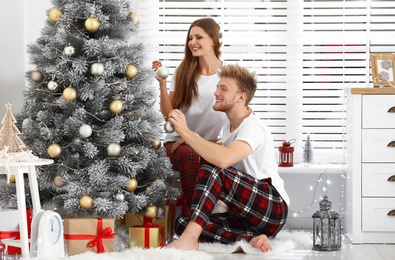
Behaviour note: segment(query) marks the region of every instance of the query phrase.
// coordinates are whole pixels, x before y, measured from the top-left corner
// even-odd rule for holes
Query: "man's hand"
[[[178,109],[174,109],[170,111],[168,115],[168,120],[171,124],[172,123],[174,129],[182,138],[182,134],[189,130],[189,129],[186,122],[185,115]]]

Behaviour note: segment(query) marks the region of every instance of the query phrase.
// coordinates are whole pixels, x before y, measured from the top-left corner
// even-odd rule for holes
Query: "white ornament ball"
[[[165,213],[166,213],[164,208],[163,207],[159,207],[157,213],[156,219],[163,219],[165,217]]]
[[[34,121],[30,118],[25,118],[22,122],[22,131],[29,128],[33,126]]]
[[[50,80],[52,81],[49,81],[47,85],[48,89],[54,92],[58,90],[58,83],[54,81]]]
[[[168,77],[169,73],[168,69],[164,66],[159,67],[156,71],[156,77],[160,80],[166,79]]]
[[[121,152],[121,146],[117,143],[110,143],[107,147],[107,154],[110,156],[119,156]]]
[[[172,122],[166,121],[165,125],[164,123],[164,128],[166,132],[166,133],[170,133],[174,132],[174,129],[172,124],[170,123]]]
[[[67,56],[71,56],[75,54],[75,48],[73,46],[69,45],[70,46],[66,46],[64,49],[64,54]]]
[[[104,74],[104,65],[102,63],[96,62],[98,63],[93,63],[90,68],[90,71],[92,75],[100,76]]]
[[[115,200],[118,201],[122,202],[123,201],[125,200],[125,196],[122,192],[118,192],[115,196]]]
[[[82,137],[86,138],[90,137],[92,133],[92,129],[91,126],[87,125],[88,124],[83,124],[79,129],[79,133]]]

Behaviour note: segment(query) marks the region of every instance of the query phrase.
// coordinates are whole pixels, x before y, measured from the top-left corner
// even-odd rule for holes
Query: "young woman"
[[[215,142],[221,139],[221,135],[223,122],[226,118],[225,113],[214,111],[213,108],[215,101],[213,94],[220,77],[216,73],[223,63],[220,59],[221,51],[220,51],[222,35],[220,31],[220,27],[212,18],[203,18],[195,21],[191,24],[187,35],[184,53],[184,58],[174,73],[169,92],[166,90],[166,79],[160,80],[158,79],[160,87],[160,109],[166,120],[169,112],[173,109],[179,109],[185,114],[188,125],[191,130],[203,138]],[[168,156],[172,164],[174,170],[179,172],[182,189],[188,208],[190,208],[195,187],[195,180],[201,164],[200,157],[191,146],[186,143],[175,131],[166,135],[164,139],[164,145]],[[152,65],[153,69],[157,69],[162,65],[160,61],[154,61]]]

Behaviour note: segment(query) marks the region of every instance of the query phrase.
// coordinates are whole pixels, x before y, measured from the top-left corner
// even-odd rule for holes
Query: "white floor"
[[[302,244],[298,247],[289,252],[274,256],[269,257],[253,255],[247,255],[242,253],[234,254],[211,254],[214,256],[214,260],[286,260],[296,260],[300,259],[307,260],[368,260],[395,260],[395,244],[360,244],[358,245],[350,243],[347,239],[344,239],[341,250],[340,251],[324,252],[311,250],[311,245],[306,246]]]

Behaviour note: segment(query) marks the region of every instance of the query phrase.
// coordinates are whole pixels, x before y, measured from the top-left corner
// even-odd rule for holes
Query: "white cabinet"
[[[351,88],[347,97],[347,167],[346,192],[345,233],[353,243],[395,243],[395,88]]]

